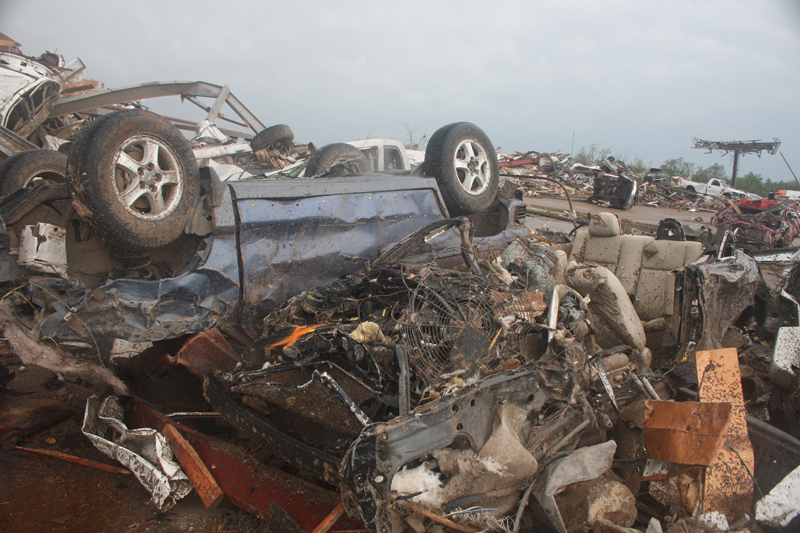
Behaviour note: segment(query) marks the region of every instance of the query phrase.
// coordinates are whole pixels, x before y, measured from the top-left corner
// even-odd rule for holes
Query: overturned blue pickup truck
[[[132,342],[159,341],[196,333],[212,327],[225,327],[255,339],[260,330],[260,320],[289,297],[361,270],[388,248],[419,228],[453,216],[467,216],[473,221],[476,250],[502,249],[524,232],[524,205],[516,191],[501,187],[496,155],[486,134],[470,123],[456,123],[441,128],[431,138],[424,163],[415,169],[373,173],[360,150],[342,143],[319,149],[299,177],[278,173],[234,180],[218,175],[219,166],[198,164],[190,142],[162,117],[139,109],[106,114],[85,126],[73,144],[67,163],[66,183],[35,179],[0,201],[3,230],[0,253],[0,278],[10,286],[25,285],[20,295],[33,304],[42,335],[65,345],[93,347],[99,339],[124,339]],[[453,229],[424,245],[422,261],[458,253],[459,233]],[[268,140],[277,148],[288,139],[273,136]]]

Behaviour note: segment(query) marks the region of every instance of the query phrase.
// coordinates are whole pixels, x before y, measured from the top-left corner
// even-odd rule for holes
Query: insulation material
[[[386,342],[386,338],[381,331],[380,327],[376,322],[367,322],[360,323],[350,335],[354,339],[359,342],[363,343]]]
[[[121,463],[129,469],[152,495],[152,502],[161,512],[166,511],[192,490],[192,484],[175,461],[168,440],[156,430],[148,428],[129,430],[122,421],[124,414],[123,409],[116,397],[110,396],[101,401],[97,396],[92,396],[87,402],[82,431],[99,451]],[[112,440],[107,439],[109,434],[113,435]]]
[[[404,467],[398,471],[392,479],[391,490],[396,497],[411,496],[411,501],[424,504],[434,508],[441,507],[444,502],[442,491],[443,485],[440,478],[440,474],[432,471],[430,468],[430,464],[426,462],[414,468],[410,469]]]

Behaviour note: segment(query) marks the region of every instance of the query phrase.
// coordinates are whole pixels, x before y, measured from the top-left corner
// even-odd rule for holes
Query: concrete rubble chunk
[[[787,527],[800,513],[800,466],[787,476],[756,504],[756,519],[760,524],[775,527]]]
[[[607,521],[622,527],[631,527],[635,522],[637,513],[634,495],[621,481],[619,477],[608,471],[596,479],[569,485],[560,494],[556,495],[556,502],[558,506],[567,531],[571,533],[584,533],[592,529],[594,525]]]
[[[611,468],[616,446],[615,441],[609,441],[604,443],[579,449],[568,456],[557,461],[545,469],[544,474],[537,479],[533,493],[553,526],[560,533],[569,533],[555,496],[565,490],[567,486],[585,481],[596,479]],[[619,500],[624,502],[624,497]]]

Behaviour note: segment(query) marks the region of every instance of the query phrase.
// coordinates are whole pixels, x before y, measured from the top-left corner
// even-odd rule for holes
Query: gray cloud
[[[721,161],[730,169],[730,160],[690,149],[692,137],[720,140],[781,138],[783,154],[800,171],[800,104],[796,95],[800,82],[800,3],[793,0],[756,2],[731,0],[642,2],[636,0],[490,3],[470,0],[430,2],[171,2],[146,0],[133,3],[79,1],[65,2],[5,0],[0,8],[1,30],[20,42],[28,55],[56,49],[69,59],[79,55],[88,66],[86,74],[116,87],[157,80],[202,80],[228,85],[266,124],[289,123],[300,140],[322,144],[367,136],[404,138],[403,121],[418,125],[418,136],[453,121],[466,120],[478,123],[503,150],[569,151],[575,133],[575,150],[594,142],[622,155],[658,164],[668,158],[683,157],[705,167]],[[775,180],[792,178],[779,156],[744,157],[741,172],[754,171]],[[152,103],[152,108],[173,110],[176,104]]]

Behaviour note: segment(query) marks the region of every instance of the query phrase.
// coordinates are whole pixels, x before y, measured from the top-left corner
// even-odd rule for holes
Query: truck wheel
[[[306,166],[305,173],[305,177],[320,176],[337,176],[345,174],[371,172],[371,166],[366,157],[360,150],[351,145],[344,143],[336,143],[327,145],[319,149],[310,157]]]
[[[451,216],[467,215],[487,210],[493,203],[497,195],[499,186],[499,167],[496,154],[489,139],[482,130],[473,124],[465,122],[459,122],[442,127],[432,135],[426,149],[425,164],[426,173],[435,177],[439,185],[443,198]]]
[[[689,192],[694,193],[696,193],[696,191],[694,187],[692,186],[687,186],[686,190]]]
[[[294,135],[292,130],[288,125],[282,124],[278,124],[267,128],[257,134],[250,142],[253,153],[276,144],[285,145],[291,145],[294,139]]]
[[[56,151],[43,149],[34,149],[25,151],[12,155],[0,164],[0,196],[6,196],[22,188],[61,183],[65,183],[66,179],[67,155]]]
[[[189,141],[167,120],[150,112],[137,110],[127,110],[107,115],[81,131],[69,156],[67,178],[78,213],[94,231],[110,244],[131,251],[145,250],[169,244],[182,234],[190,211],[199,194],[199,181],[197,165]]]

